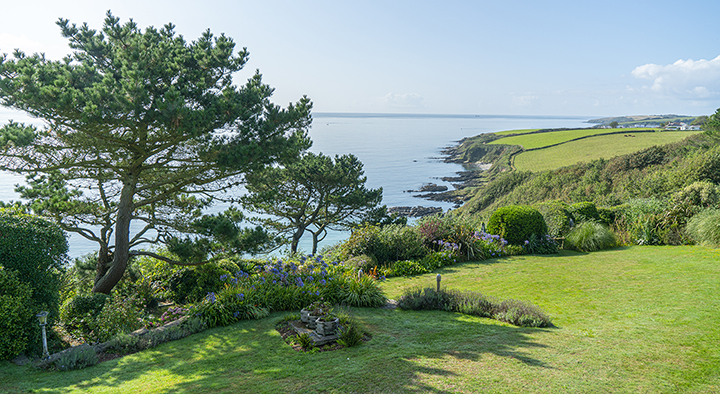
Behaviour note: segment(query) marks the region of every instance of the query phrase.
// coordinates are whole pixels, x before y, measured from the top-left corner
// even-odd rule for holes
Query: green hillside
[[[653,129],[630,129],[626,128],[612,129],[588,128],[582,129],[558,130],[547,130],[519,135],[514,135],[500,138],[488,143],[493,144],[518,145],[527,150],[542,148],[593,136],[617,133],[631,133],[641,131],[657,131]]]
[[[543,201],[559,199],[568,202],[592,201],[601,206],[614,206],[633,198],[657,198],[666,199],[673,193],[697,181],[708,181],[715,184],[720,183],[720,138],[717,134],[700,133],[690,135],[679,142],[647,148],[640,151],[607,159],[597,159],[592,161],[540,172],[518,171],[506,171],[494,174],[487,174],[486,184],[465,191],[467,201],[459,210],[464,213],[486,213],[499,206],[514,204],[531,204]],[[595,146],[596,151],[605,149]]]
[[[515,156],[513,163],[516,169],[520,171],[539,171],[552,170],[565,166],[600,159],[610,159],[616,156],[630,154],[657,145],[662,145],[679,141],[700,131],[665,131],[661,132],[638,133],[628,132],[622,134],[600,135],[590,137],[530,151],[525,151]]]

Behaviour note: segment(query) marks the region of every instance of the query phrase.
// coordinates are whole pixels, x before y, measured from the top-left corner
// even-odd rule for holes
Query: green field
[[[554,256],[522,256],[462,264],[441,269],[442,284],[448,288],[473,290],[504,299],[512,298],[534,302],[554,318],[555,329],[520,328],[489,319],[438,311],[410,311],[379,309],[354,309],[355,314],[373,334],[372,340],[356,348],[310,354],[293,351],[273,328],[281,313],[258,321],[246,321],[227,327],[209,330],[156,348],[77,371],[65,372],[43,372],[5,362],[0,363],[0,392],[87,393],[203,393],[366,392],[389,393],[412,392],[452,393],[456,392],[605,393],[711,393],[720,391],[720,276],[720,249],[683,246],[679,247],[633,247],[586,254],[567,252]],[[436,273],[410,278],[392,278],[382,285],[390,298],[397,298],[405,287],[434,285]]]
[[[519,129],[517,130],[508,130],[496,132],[493,134],[500,135],[506,135],[525,134],[535,132],[541,129]]]
[[[517,170],[526,171],[541,171],[550,170],[582,162],[587,162],[602,158],[608,159],[617,156],[632,153],[656,145],[661,145],[679,141],[701,131],[665,131],[652,133],[631,133],[596,136],[545,148],[521,153],[514,157],[514,165]]]
[[[592,136],[599,134],[615,133],[619,132],[624,133],[631,133],[638,130],[648,130],[646,129],[632,129],[628,128],[608,129],[599,129],[589,128],[587,129],[580,129],[557,131],[530,134],[526,134],[501,138],[497,140],[490,142],[490,144],[497,144],[518,145],[522,146],[525,150],[540,148],[562,143],[580,138]]]

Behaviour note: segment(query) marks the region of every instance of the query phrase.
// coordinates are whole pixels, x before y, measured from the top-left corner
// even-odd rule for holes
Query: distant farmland
[[[662,145],[679,141],[701,131],[673,131],[634,133],[628,128],[625,134],[618,134],[595,136],[535,150],[522,152],[514,157],[514,166],[517,170],[526,171],[539,171],[550,170],[582,162],[587,162],[602,158],[608,159],[617,156],[627,154],[657,145]],[[514,139],[513,146],[521,142],[534,146],[547,146],[553,141],[559,141],[572,135],[577,135],[581,133],[553,132],[536,135],[562,133],[556,136],[547,135],[543,140],[541,138],[521,140],[535,135],[525,135],[515,137],[501,138],[493,143],[510,143],[509,139]],[[614,129],[603,129],[607,132]]]

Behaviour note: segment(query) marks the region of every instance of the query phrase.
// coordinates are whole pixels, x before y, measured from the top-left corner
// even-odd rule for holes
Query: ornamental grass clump
[[[696,215],[689,220],[686,230],[693,240],[699,244],[711,246],[716,246],[720,245],[720,210],[716,209],[708,209]]]
[[[617,245],[617,239],[613,232],[605,225],[591,221],[579,223],[567,236],[566,239],[566,247],[583,252],[591,252],[611,248]]]

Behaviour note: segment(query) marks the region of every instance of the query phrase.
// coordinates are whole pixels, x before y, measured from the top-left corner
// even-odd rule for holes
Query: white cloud
[[[652,81],[652,84],[644,88],[656,93],[687,99],[705,99],[720,95],[720,55],[714,59],[708,61],[703,59],[697,61],[691,60],[679,60],[672,64],[668,65],[646,64],[635,68],[632,72],[633,77]]]
[[[425,107],[424,98],[417,94],[413,93],[397,94],[393,93],[389,93],[382,98],[383,103],[395,108],[420,108]]]

